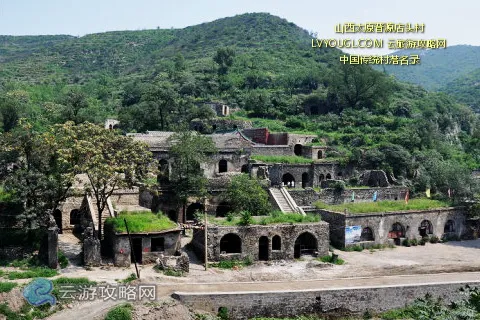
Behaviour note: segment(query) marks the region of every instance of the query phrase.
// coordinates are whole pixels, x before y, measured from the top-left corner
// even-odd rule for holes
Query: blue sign
[[[361,238],[362,228],[361,226],[349,226],[345,227],[345,243],[348,244],[354,243],[356,242],[360,242]]]

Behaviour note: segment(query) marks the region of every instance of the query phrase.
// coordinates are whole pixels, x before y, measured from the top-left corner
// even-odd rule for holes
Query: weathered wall
[[[114,192],[110,198],[111,201],[113,206],[134,206],[139,205],[140,201],[139,200],[139,192],[138,188],[134,188],[136,189],[126,190],[128,189],[122,190],[118,190]]]
[[[143,264],[153,263],[161,255],[173,255],[180,249],[180,237],[181,229],[176,230],[154,233],[137,233],[131,234],[132,240],[140,238],[142,239],[142,257],[137,257],[137,261],[142,261]],[[131,249],[129,239],[127,234],[117,234],[113,232],[110,226],[106,225],[105,232],[105,241],[112,250],[109,255],[113,255],[114,265],[120,267],[129,267],[131,262]],[[151,242],[152,238],[164,238],[164,250],[160,251],[152,252]]]
[[[248,164],[249,151],[241,152],[239,150],[234,152],[221,152],[209,158],[209,162],[201,164],[205,177],[210,178],[214,178],[220,175],[225,175],[226,173],[235,172],[240,173],[242,166]],[[219,163],[222,159],[227,161],[227,172],[225,173],[219,173]]]
[[[208,226],[208,256],[209,260],[216,261],[228,259],[250,257],[255,260],[259,260],[259,238],[265,235],[268,239],[268,260],[283,259],[293,259],[295,242],[300,234],[305,232],[309,232],[316,238],[318,255],[321,256],[328,254],[329,245],[328,232],[328,224],[324,222],[314,223],[289,225],[283,224],[262,226],[256,225],[240,227],[212,226]],[[232,233],[238,235],[241,240],[241,252],[237,254],[233,253],[222,254],[220,248],[221,239],[226,235]],[[196,252],[202,253],[204,250],[203,238],[204,230],[195,230],[193,238],[193,244],[196,248]],[[281,246],[280,250],[272,250],[272,239],[275,235],[279,235],[281,239]]]
[[[322,220],[328,222],[330,226],[330,240],[333,245],[342,248],[345,246],[345,226],[361,226],[362,229],[368,227],[373,231],[374,239],[374,243],[385,244],[389,242],[389,233],[392,229],[393,223],[399,223],[404,227],[405,233],[405,237],[412,239],[421,239],[419,228],[422,221],[427,220],[431,222],[433,231],[429,236],[436,236],[442,239],[446,222],[451,219],[454,222],[455,230],[448,235],[455,235],[459,237],[466,232],[466,213],[465,208],[446,208],[416,211],[408,211],[390,212],[366,214],[348,214],[323,210],[316,210],[322,216]]]
[[[289,191],[292,197],[297,203],[300,206],[311,206],[317,201],[321,201],[328,204],[339,204],[351,202],[353,192],[355,197],[355,202],[372,202],[374,192],[377,191],[377,201],[388,200],[399,200],[404,199],[407,189],[403,187],[392,187],[390,188],[356,188],[346,189],[341,192],[336,191],[333,189],[322,189],[320,193],[308,188],[304,190],[297,189]]]
[[[220,307],[224,307],[228,309],[230,319],[249,319],[257,317],[293,317],[301,315],[332,315],[336,316],[349,315],[360,315],[367,311],[380,312],[402,307],[418,298],[424,297],[428,292],[435,298],[439,297],[447,303],[463,299],[464,295],[458,290],[466,285],[478,286],[480,282],[471,282],[469,283],[437,284],[354,288],[299,291],[251,292],[233,293],[173,293],[173,297],[192,309],[217,313]]]
[[[290,156],[294,154],[293,152],[293,148],[291,146],[287,145],[254,145],[252,148],[252,155],[259,155],[280,156]]]
[[[362,226],[362,228],[368,227],[372,229],[375,237],[375,243],[386,243],[388,239],[388,235],[391,230],[394,223],[400,223],[405,229],[405,237],[412,239],[420,239],[419,227],[423,220],[427,220],[431,222],[433,229],[432,235],[442,238],[445,225],[448,220],[454,221],[455,229],[454,234],[460,237],[466,230],[466,212],[465,208],[445,208],[441,209],[401,212],[390,212],[377,214],[359,215],[347,215],[345,220],[346,226]]]
[[[65,201],[60,204],[58,209],[61,211],[62,215],[62,230],[63,232],[73,230],[74,226],[70,222],[70,213],[74,210],[80,210],[81,208],[84,197],[83,195],[81,196],[76,196],[68,197]]]

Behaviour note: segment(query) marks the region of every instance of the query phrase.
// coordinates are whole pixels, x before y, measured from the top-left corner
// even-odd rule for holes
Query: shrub
[[[179,270],[175,270],[170,268],[166,268],[168,269],[163,270],[164,275],[169,276],[176,277],[180,277],[184,276],[184,274],[183,272]]]
[[[132,312],[133,306],[130,304],[123,304],[118,306],[117,306],[110,310],[107,314],[105,318],[105,320],[131,320],[132,318]]]
[[[434,244],[439,242],[439,238],[436,236],[434,235],[430,237],[430,243]]]
[[[120,281],[122,283],[131,283],[129,282],[133,281],[137,279],[137,277],[135,273],[131,273],[128,277]]]
[[[419,240],[419,245],[420,245],[424,246],[426,243],[425,239],[423,238]]]
[[[217,316],[222,320],[227,320],[229,319],[228,314],[228,309],[225,307],[221,307],[218,309],[218,313]]]
[[[402,241],[402,245],[408,247],[410,247],[410,242],[408,238],[406,238]]]
[[[417,238],[416,240],[415,238],[410,240],[410,244],[413,246],[417,246],[418,244]]]
[[[8,273],[8,279],[10,280],[21,279],[36,278],[41,277],[45,278],[52,277],[58,274],[57,270],[46,268],[40,267],[36,267],[29,270],[21,272],[13,271]]]
[[[58,262],[61,268],[63,269],[67,267],[69,262],[67,258],[62,251],[58,251]]]
[[[6,292],[10,292],[13,288],[17,286],[17,284],[13,282],[0,282],[0,293]]]
[[[327,255],[316,259],[326,263],[332,263],[338,265],[343,265],[345,261],[339,258],[336,259],[334,263],[333,260],[333,256]]]
[[[252,217],[252,214],[248,211],[241,211],[240,214],[240,220],[239,224],[243,226],[247,226],[254,223],[254,221]]]

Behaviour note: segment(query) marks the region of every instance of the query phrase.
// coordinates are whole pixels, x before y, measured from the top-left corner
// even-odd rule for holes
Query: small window
[[[228,170],[228,164],[226,160],[223,159],[219,161],[219,173],[227,172]]]
[[[276,235],[272,238],[272,250],[281,250],[281,240],[280,236]]]
[[[151,251],[154,252],[160,252],[165,250],[164,245],[165,239],[162,237],[158,238],[152,238],[151,241]]]

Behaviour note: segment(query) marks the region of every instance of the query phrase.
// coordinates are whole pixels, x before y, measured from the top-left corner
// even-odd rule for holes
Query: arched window
[[[272,239],[272,250],[281,250],[281,239],[279,235],[275,235]]]
[[[219,161],[219,173],[227,172],[228,170],[228,164],[226,160],[224,159],[223,159]]]
[[[366,227],[362,229],[362,231],[360,241],[374,241],[374,235],[372,229],[370,227]]]
[[[323,157],[323,151],[321,150],[320,149],[317,153],[317,159],[322,159]]]
[[[222,237],[220,241],[220,252],[223,253],[241,253],[241,240],[239,236],[235,234],[231,233],[229,233]]]
[[[328,180],[332,179],[332,178],[330,173],[329,172],[326,176],[327,181]]]
[[[325,178],[324,174],[320,174],[319,177],[319,182],[323,181]]]

